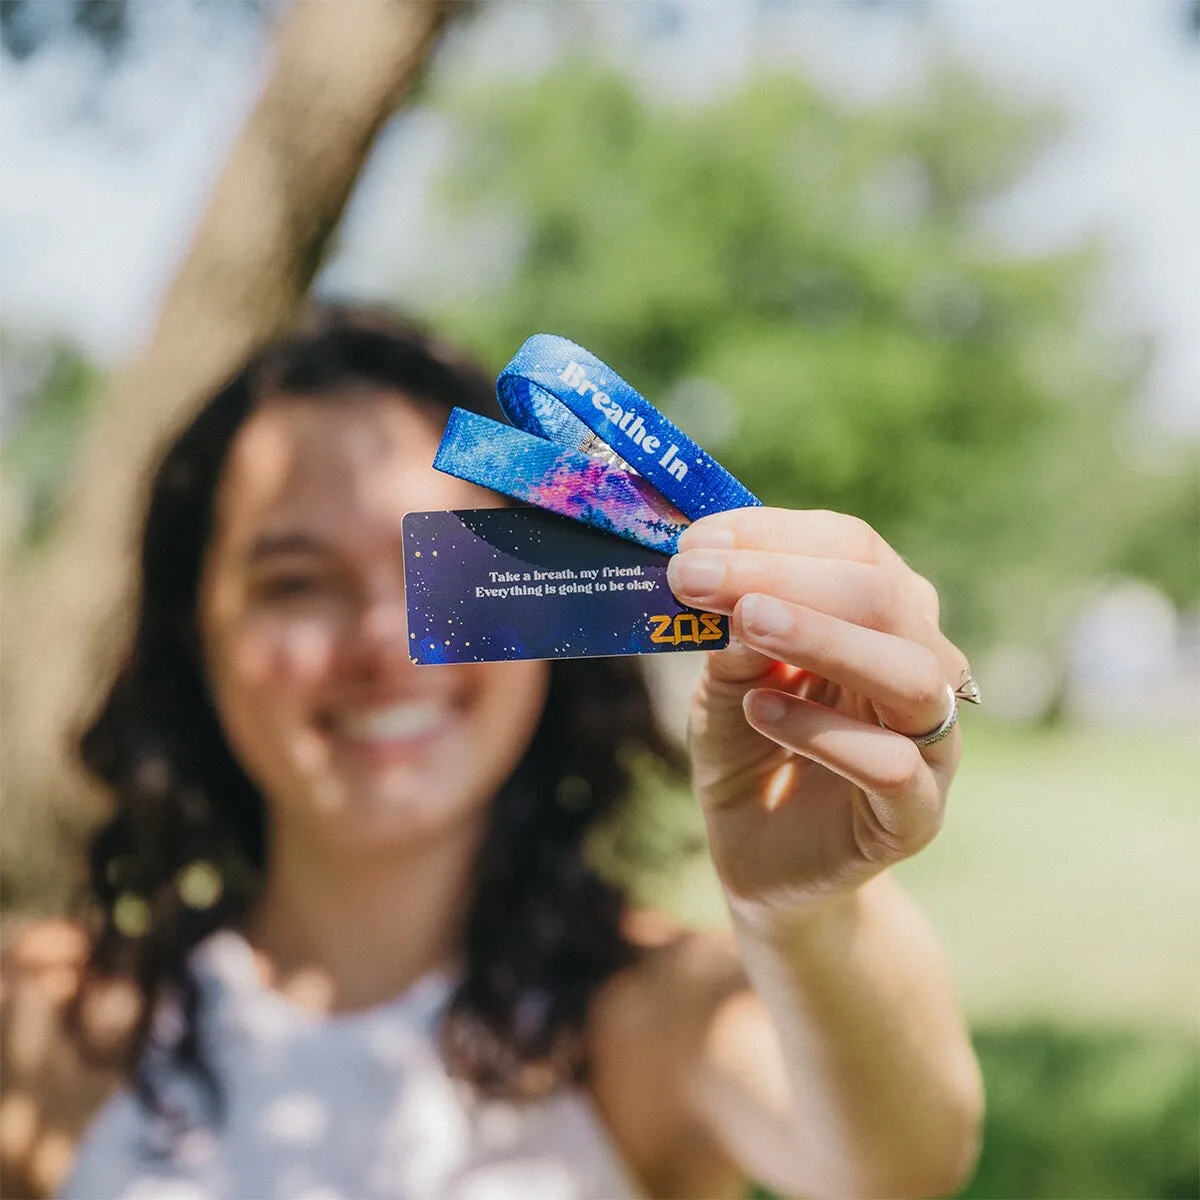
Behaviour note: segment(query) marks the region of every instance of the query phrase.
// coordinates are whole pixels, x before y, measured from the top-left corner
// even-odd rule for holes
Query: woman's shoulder
[[[717,1020],[729,1000],[746,994],[747,984],[732,936],[723,930],[686,930],[665,913],[641,910],[630,914],[625,931],[640,951],[635,964],[612,979],[595,1000],[589,1019],[589,1090],[624,1155],[653,1192],[675,1194],[680,1186],[690,1195],[701,1180],[705,1196],[739,1195],[744,1184],[741,1172],[707,1134],[695,1101],[697,1076]],[[680,1177],[680,1148],[686,1147],[686,1184]]]
[[[702,1036],[712,1015],[726,998],[748,987],[733,935],[724,929],[693,929],[682,926],[674,917],[659,910],[633,910],[625,920],[624,931],[638,951],[633,965],[616,975],[601,993],[594,1008],[592,1025],[601,1038],[618,1037],[635,1026],[646,1032],[655,1029],[674,1042]]]

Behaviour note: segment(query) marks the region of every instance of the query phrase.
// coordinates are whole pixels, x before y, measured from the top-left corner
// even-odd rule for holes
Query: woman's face
[[[367,391],[333,399],[280,397],[263,405],[236,436],[218,494],[215,525],[200,585],[199,618],[209,685],[227,737],[240,762],[263,793],[273,825],[313,834],[326,844],[381,848],[437,835],[483,813],[488,801],[519,760],[540,717],[549,675],[545,662],[420,667],[410,662],[402,565],[402,517],[406,511],[497,506],[496,495],[431,469],[439,437],[431,419],[394,392]]]

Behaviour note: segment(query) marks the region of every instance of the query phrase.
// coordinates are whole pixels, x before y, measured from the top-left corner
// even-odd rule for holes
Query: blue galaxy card
[[[687,608],[675,599],[665,580],[668,555],[612,536],[535,506],[408,513],[402,523],[410,657],[415,664],[435,664],[603,656],[720,649],[728,644],[728,617]]]

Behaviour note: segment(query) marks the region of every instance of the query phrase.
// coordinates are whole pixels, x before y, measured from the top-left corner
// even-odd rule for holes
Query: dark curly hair
[[[219,1108],[220,1092],[198,1035],[199,990],[187,967],[188,952],[210,932],[244,921],[263,872],[266,818],[263,800],[227,744],[201,666],[196,608],[202,565],[213,527],[214,499],[231,445],[248,418],[271,395],[321,397],[332,403],[354,386],[395,391],[442,419],[454,405],[499,417],[491,379],[452,348],[387,313],[326,306],[291,334],[261,349],[210,399],[171,445],[152,479],[140,557],[140,601],[131,645],[106,698],[79,742],[83,764],[115,795],[115,808],[90,845],[90,878],[96,928],[90,971],[131,977],[144,999],[142,1018],[122,1065],[141,1096],[155,1111],[165,1111],[146,1053],[159,1050],[152,1015],[170,998],[183,1018],[164,1054],[203,1082]],[[591,997],[637,953],[623,931],[625,894],[595,871],[585,852],[589,831],[615,811],[629,793],[634,759],[643,752],[678,772],[680,753],[661,733],[636,659],[555,661],[541,721],[521,761],[493,800],[465,928],[465,972],[443,1020],[442,1041],[449,1069],[490,1093],[522,1097],[582,1078],[587,1066],[583,1032]]]

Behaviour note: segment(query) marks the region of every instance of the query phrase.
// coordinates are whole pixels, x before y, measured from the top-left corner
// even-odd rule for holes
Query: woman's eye
[[[255,590],[261,599],[269,601],[282,601],[312,597],[328,590],[329,584],[325,578],[308,574],[289,574],[269,577],[260,581]]]

